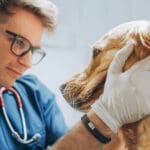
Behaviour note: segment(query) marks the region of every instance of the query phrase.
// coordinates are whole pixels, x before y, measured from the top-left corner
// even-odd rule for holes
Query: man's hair
[[[25,9],[26,10],[32,13],[41,19],[41,21],[44,27],[50,31],[53,31],[55,29],[56,25],[57,8],[56,7],[51,1],[47,0],[0,0],[0,14],[5,16],[4,18],[5,18],[7,14],[7,16],[13,15],[13,12],[11,12],[10,8],[14,6]]]

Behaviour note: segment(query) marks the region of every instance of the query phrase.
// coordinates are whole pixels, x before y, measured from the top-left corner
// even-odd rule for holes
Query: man
[[[113,138],[118,129],[124,124],[131,123],[139,120],[145,117],[150,114],[150,99],[149,101],[150,95],[149,89],[150,79],[150,56],[132,66],[127,72],[121,72],[125,62],[133,50],[133,46],[134,42],[132,41],[119,51],[109,68],[103,94],[92,107],[92,109],[86,116],[82,117],[82,123],[81,121],[67,134],[57,142],[51,149],[52,150],[102,150],[104,145],[109,143]]]
[[[0,112],[0,150],[31,150],[35,149],[42,150],[51,145],[60,137],[67,131],[67,128],[62,115],[56,103],[54,94],[49,91],[35,76],[27,75],[22,76],[24,72],[32,66],[32,64],[36,64],[40,62],[43,58],[45,56],[45,52],[40,48],[41,39],[44,28],[51,31],[55,28],[56,24],[56,17],[55,19],[56,10],[55,6],[47,0],[1,0],[0,3],[0,88],[1,96],[0,103],[1,107]],[[21,98],[23,107],[22,109],[18,109],[16,99],[18,96],[17,92]],[[19,101],[19,108],[21,107],[21,103]]]

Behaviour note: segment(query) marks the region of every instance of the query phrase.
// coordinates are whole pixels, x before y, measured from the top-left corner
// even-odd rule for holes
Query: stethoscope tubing
[[[26,123],[23,110],[22,107],[22,103],[21,99],[19,95],[15,89],[11,88],[5,89],[7,88],[3,87],[0,90],[0,106],[2,107],[2,111],[7,124],[10,130],[12,135],[17,141],[21,143],[26,144],[30,143],[39,139],[42,136],[38,133],[36,133],[31,139],[27,140],[27,130]],[[14,96],[16,100],[19,110],[22,124],[23,130],[23,135],[24,135],[22,139],[19,134],[14,129],[7,114],[5,107],[4,99],[3,98],[3,94],[4,92],[8,92],[8,91],[12,93],[13,93]]]

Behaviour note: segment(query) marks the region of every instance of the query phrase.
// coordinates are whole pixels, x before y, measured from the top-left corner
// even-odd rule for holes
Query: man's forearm
[[[83,123],[79,122],[78,125],[77,125],[67,134],[63,137],[57,142],[56,143],[50,150],[85,150],[83,149],[87,150],[91,150],[91,146],[92,148],[92,150],[100,150],[100,146],[101,147],[103,146],[92,136],[82,124]]]
[[[56,143],[50,150],[92,150],[102,150],[103,144],[102,144],[92,135],[89,132],[84,126],[82,123],[83,122],[79,122],[71,131],[59,140]],[[93,124],[95,120],[97,125],[102,126],[98,129],[102,130],[105,135],[110,135],[110,130],[104,130],[109,128],[107,127],[106,127],[100,119],[98,121],[94,114],[93,113],[89,114],[89,118],[92,120]]]

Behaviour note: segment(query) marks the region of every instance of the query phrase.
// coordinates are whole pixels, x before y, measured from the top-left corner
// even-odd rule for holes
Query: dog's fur
[[[93,56],[91,61],[87,68],[80,74],[75,75],[71,79],[61,86],[61,90],[64,97],[69,103],[72,107],[76,108],[81,111],[87,112],[90,108],[90,107],[98,98],[102,93],[108,68],[116,52],[124,46],[130,40],[135,40],[134,48],[133,52],[126,62],[124,67],[124,71],[131,67],[135,63],[150,54],[150,22],[146,21],[134,21],[132,22],[126,23],[118,26],[106,34],[99,40],[94,44],[93,49]],[[118,134],[114,140],[103,149],[108,150],[150,150],[150,116],[138,122],[130,124],[125,125],[119,130]]]

